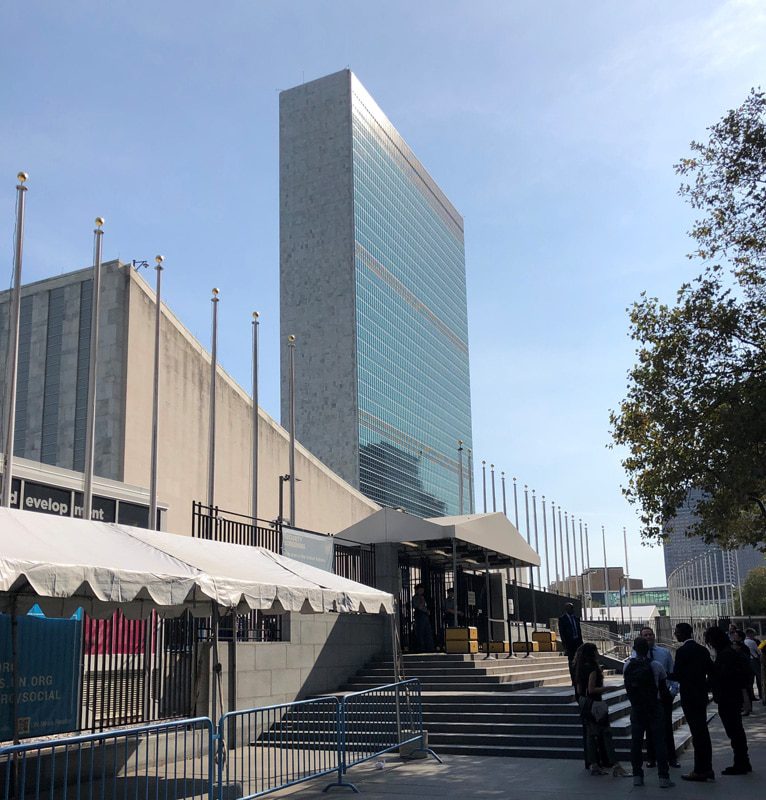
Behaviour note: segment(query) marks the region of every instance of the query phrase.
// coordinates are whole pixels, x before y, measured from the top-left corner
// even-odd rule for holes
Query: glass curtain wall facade
[[[462,219],[430,188],[431,181],[390,127],[375,114],[367,95],[353,80],[352,111],[356,319],[359,426],[360,490],[381,505],[399,507],[424,518],[459,512],[457,432],[462,430],[469,448],[471,427],[465,265]]]
[[[469,491],[468,451],[472,446],[463,220],[353,73],[343,71],[284,92],[280,99],[280,273],[282,340],[282,414],[287,420],[285,336],[296,333],[296,430],[299,440],[325,463],[379,504],[427,517],[460,513],[458,439],[463,441],[463,513],[474,510]]]

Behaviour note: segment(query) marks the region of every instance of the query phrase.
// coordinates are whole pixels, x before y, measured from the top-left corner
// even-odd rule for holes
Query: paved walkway
[[[370,762],[351,769],[346,777],[359,787],[362,800],[421,800],[457,798],[503,798],[507,800],[565,800],[597,797],[601,800],[682,797],[691,800],[718,800],[735,797],[753,797],[760,794],[766,767],[766,707],[758,703],[752,715],[744,720],[754,772],[748,776],[720,777],[720,770],[731,763],[731,748],[717,716],[711,723],[715,769],[718,776],[715,783],[690,783],[680,780],[680,774],[691,771],[693,758],[691,747],[681,756],[681,770],[670,770],[677,786],[666,790],[659,790],[655,770],[646,770],[646,786],[633,787],[631,778],[591,777],[580,763],[572,760],[504,758],[492,757],[444,756],[444,764],[440,765],[432,759],[406,763],[393,756],[388,757],[381,771]],[[338,788],[322,795],[326,781],[317,781],[278,793],[272,796],[301,800],[332,796],[355,797],[350,790]]]

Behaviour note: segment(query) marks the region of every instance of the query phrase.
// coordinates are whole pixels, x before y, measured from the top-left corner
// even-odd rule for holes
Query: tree
[[[628,374],[627,396],[610,416],[613,442],[628,449],[622,463],[629,478],[623,494],[640,508],[643,537],[661,541],[664,526],[671,521],[692,490],[699,490],[695,522],[689,532],[726,547],[763,543],[766,517],[766,95],[753,89],[740,107],[730,111],[709,130],[709,142],[691,144],[692,155],[676,165],[676,172],[685,178],[679,192],[701,214],[689,232],[696,245],[689,257],[702,263],[702,273],[690,283],[682,284],[672,305],[645,294],[629,310],[631,338],[637,342],[637,362]]]
[[[744,614],[748,616],[759,616],[766,615],[766,567],[756,567],[750,571],[742,585],[742,605]],[[735,609],[738,610],[738,603],[735,603]]]

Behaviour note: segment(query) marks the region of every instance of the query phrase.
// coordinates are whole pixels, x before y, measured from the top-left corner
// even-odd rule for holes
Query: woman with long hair
[[[605,690],[603,672],[598,662],[598,651],[595,644],[587,642],[578,648],[573,661],[576,694],[580,710],[581,718],[586,729],[586,761],[590,766],[591,775],[601,775],[608,774],[607,768],[611,766],[613,777],[625,777],[629,775],[619,763],[615,752],[606,704],[603,700],[603,694]]]

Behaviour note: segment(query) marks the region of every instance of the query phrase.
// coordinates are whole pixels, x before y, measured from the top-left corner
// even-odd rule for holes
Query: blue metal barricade
[[[315,778],[333,773],[341,773],[339,700],[334,695],[309,700],[227,713],[220,720],[218,730],[218,797],[248,800]]]
[[[343,777],[349,768],[378,757],[408,744],[414,744],[441,762],[433,751],[425,747],[424,738],[421,687],[418,679],[411,679],[346,695],[341,701],[340,716],[341,721],[339,753],[341,761],[337,785],[342,785],[357,791],[353,784],[344,782]]]
[[[5,747],[0,748],[0,799],[5,800],[64,800],[84,798],[91,800],[111,800],[115,798],[196,798],[214,800],[213,772],[213,724],[208,718],[193,718],[149,725],[134,728]]]

